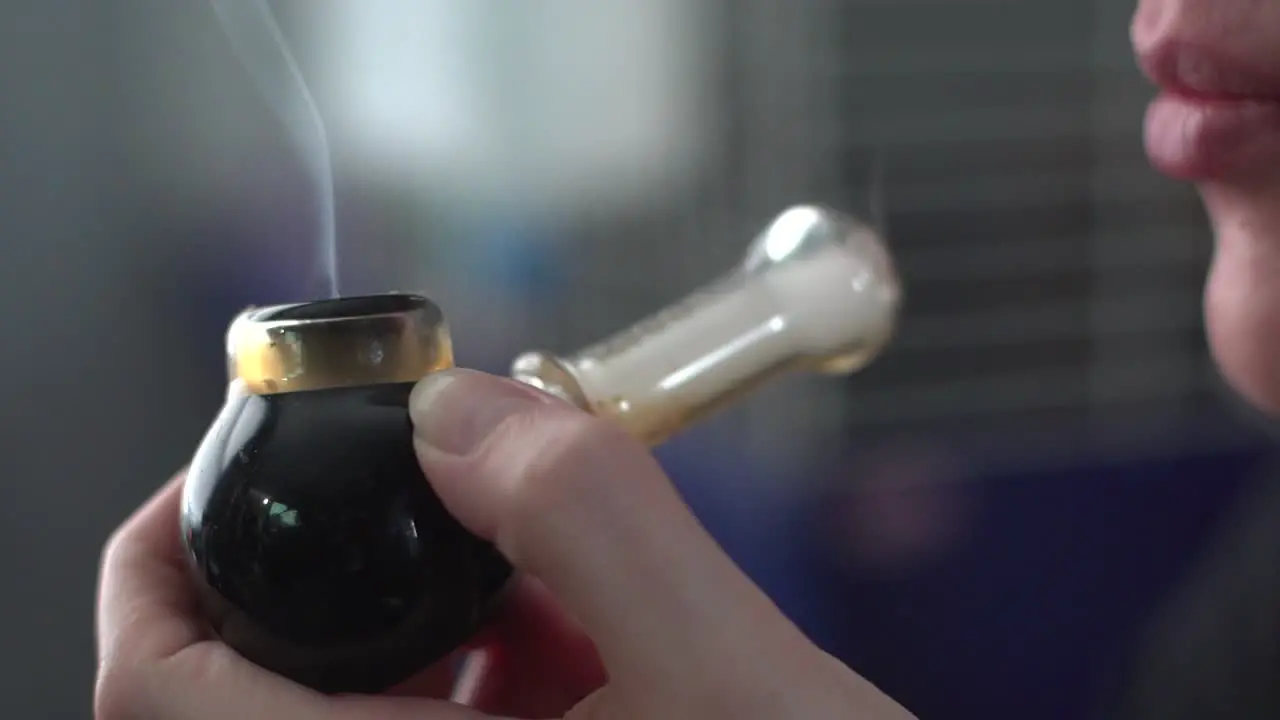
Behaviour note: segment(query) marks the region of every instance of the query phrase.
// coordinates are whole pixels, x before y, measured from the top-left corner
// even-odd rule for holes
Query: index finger
[[[179,504],[183,477],[182,473],[171,480],[113,534],[104,551],[100,575],[99,598],[96,622],[99,665],[113,659],[131,663],[164,659],[206,638],[207,630],[196,611],[196,600],[185,572],[179,530]]]

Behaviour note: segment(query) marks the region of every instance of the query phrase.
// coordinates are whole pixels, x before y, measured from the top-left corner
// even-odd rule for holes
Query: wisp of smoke
[[[312,181],[319,213],[316,260],[319,273],[326,283],[329,296],[336,297],[339,293],[333,178],[326,132],[321,116],[266,0],[210,0],[235,52],[251,77],[256,88],[284,125],[290,141],[295,145]]]

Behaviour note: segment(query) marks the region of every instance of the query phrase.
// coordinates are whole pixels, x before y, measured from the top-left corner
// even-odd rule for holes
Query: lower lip
[[[1191,180],[1216,180],[1256,172],[1260,169],[1275,168],[1280,158],[1280,102],[1244,100],[1197,99],[1165,92],[1151,104],[1146,115],[1145,142],[1148,156],[1160,170],[1175,177]]]

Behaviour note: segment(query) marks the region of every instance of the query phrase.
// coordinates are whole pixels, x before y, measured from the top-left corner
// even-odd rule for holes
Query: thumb
[[[524,384],[472,371],[453,370],[433,374],[421,381],[410,399],[417,449],[424,470],[444,504],[470,530],[490,540],[519,568],[537,577],[587,629],[615,681],[632,672],[688,678],[730,668],[739,676],[750,658],[772,658],[806,640],[726,556],[695,519],[647,449],[614,426]]]

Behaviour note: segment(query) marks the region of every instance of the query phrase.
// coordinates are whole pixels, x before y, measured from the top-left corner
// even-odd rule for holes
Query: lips
[[[1139,61],[1144,72],[1163,90],[1147,111],[1145,132],[1147,154],[1155,165],[1168,174],[1193,181],[1234,178],[1261,172],[1280,172],[1280,76],[1263,72],[1232,60],[1224,54],[1185,44],[1161,42],[1140,50]]]
[[[1274,169],[1280,156],[1280,103],[1254,100],[1205,99],[1164,92],[1148,108],[1145,127],[1145,143],[1148,156],[1159,169],[1175,177],[1191,180],[1223,179],[1259,170]]]

